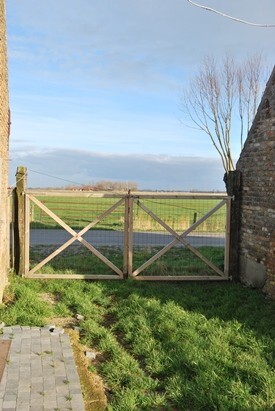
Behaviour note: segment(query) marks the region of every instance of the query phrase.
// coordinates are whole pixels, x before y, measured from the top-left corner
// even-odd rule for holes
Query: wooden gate
[[[130,200],[129,235],[129,250],[128,273],[133,279],[140,280],[170,280],[174,281],[187,280],[223,280],[228,279],[229,267],[229,247],[230,225],[230,210],[231,198],[227,196],[213,195],[206,194],[204,195],[200,194],[194,195],[187,194],[175,195],[151,195],[141,195],[131,196]],[[134,245],[133,238],[134,229],[133,224],[133,211],[134,205],[141,209],[156,222],[167,232],[172,236],[171,241],[157,252],[149,259],[139,266],[133,269],[133,260],[135,253],[133,250]],[[182,232],[180,234],[149,208],[144,203],[145,199],[166,200],[175,200],[175,201],[191,199],[204,201],[209,200],[217,201],[217,204],[204,214],[191,225]],[[203,255],[199,250],[188,242],[188,235],[198,228],[219,210],[225,206],[225,236],[224,259],[223,269],[220,268]],[[184,274],[175,276],[171,275],[149,275],[145,276],[140,274],[167,253],[167,252],[179,244],[181,244],[213,271],[213,275],[203,275],[197,276]]]
[[[30,278],[102,279],[123,279],[128,277],[137,280],[228,280],[229,250],[230,204],[231,198],[225,195],[152,193],[129,193],[124,195],[115,193],[102,193],[62,190],[25,190],[24,196],[22,215],[18,217],[19,242],[22,236],[24,241],[21,246],[20,267],[19,271],[21,275]],[[105,268],[91,273],[83,272],[74,263],[68,272],[68,261],[73,258],[77,262],[86,260],[90,270],[96,265],[94,261],[98,259]],[[52,273],[49,264],[59,258],[62,263]],[[210,254],[219,252],[219,263]],[[85,253],[80,254],[76,244],[85,249]],[[38,233],[42,237],[37,240]],[[78,219],[76,224],[76,214]]]
[[[124,278],[125,264],[120,268],[113,263],[88,241],[83,237],[86,233],[109,216],[122,205],[125,213],[124,224],[124,236],[127,236],[127,219],[125,202],[128,202],[128,197],[114,194],[99,194],[67,191],[60,191],[46,192],[30,190],[25,193],[25,265],[24,276],[30,278],[50,278],[83,279],[120,279]],[[37,264],[30,268],[30,226],[33,213],[32,204],[35,204],[45,215],[49,217],[69,234],[70,238],[62,244],[45,258]],[[85,247],[91,253],[104,263],[114,274],[71,274],[57,273],[53,274],[49,273],[45,274],[39,272],[40,269],[72,245],[74,243],[79,243]],[[113,199],[113,204],[107,208],[81,229],[77,231],[73,228],[48,207],[43,201],[43,197],[49,198],[49,197],[66,199],[65,204],[68,205],[68,198],[87,199]],[[124,240],[125,247],[127,243],[127,237]],[[123,255],[126,256],[125,250]]]

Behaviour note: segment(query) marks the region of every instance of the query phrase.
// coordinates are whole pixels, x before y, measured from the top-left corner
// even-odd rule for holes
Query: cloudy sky
[[[29,186],[63,186],[72,181],[79,183],[95,182],[104,179],[136,181],[140,189],[199,190],[223,189],[222,177],[223,171],[218,157],[208,137],[200,132],[182,124],[179,106],[181,89],[186,86],[205,55],[210,53],[220,60],[228,52],[241,61],[256,52],[261,52],[271,68],[275,63],[275,28],[258,28],[235,22],[193,6],[185,0],[57,0],[38,1],[34,0],[6,0],[8,32],[10,100],[12,116],[10,163],[10,183],[13,184],[17,165],[26,165],[29,169]],[[275,0],[198,0],[198,2],[239,18],[254,22],[275,24]],[[238,158],[239,146],[237,140],[233,145],[234,157]]]

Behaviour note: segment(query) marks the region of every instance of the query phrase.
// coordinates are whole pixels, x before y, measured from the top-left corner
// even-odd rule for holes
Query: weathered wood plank
[[[225,277],[215,276],[137,276],[132,278],[136,281],[229,281],[229,279]]]
[[[27,171],[26,167],[18,167],[16,174],[16,184],[15,209],[14,235],[15,245],[15,269],[18,275],[24,276],[25,271],[25,222],[25,201],[24,197],[27,184]]]
[[[119,192],[98,192],[88,191],[58,190],[31,189],[30,189],[27,189],[26,193],[36,196],[70,197],[100,198],[119,198],[124,197],[129,195],[127,194]],[[169,192],[165,193],[143,192],[131,192],[130,196],[135,198],[152,199],[218,199],[226,199],[227,195],[224,193],[217,193],[213,194],[205,193],[197,193]]]
[[[53,274],[44,274],[38,273],[36,274],[32,274],[28,275],[28,278],[45,279],[70,279],[91,280],[122,280],[122,277],[121,277],[117,275],[107,275],[93,274],[95,275],[87,274],[63,274],[59,273]]]
[[[24,206],[25,213],[25,218],[24,216],[25,222],[25,233],[24,258],[24,273],[22,273],[23,277],[24,275],[25,277],[29,270],[29,260],[30,240],[30,228],[29,230],[30,224],[30,201],[27,195],[26,194],[24,199],[25,207]]]

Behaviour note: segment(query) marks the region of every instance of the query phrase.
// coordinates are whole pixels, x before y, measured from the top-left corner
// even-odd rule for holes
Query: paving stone
[[[4,401],[16,401],[17,397],[18,396],[14,393],[15,394],[5,394],[4,397]]]
[[[6,401],[4,398],[3,403],[3,409],[8,408],[14,408],[14,410],[16,406],[16,402],[15,400],[11,401]]]
[[[19,326],[3,327],[3,333],[1,339],[12,339],[10,351],[10,361],[6,366],[0,385],[0,410],[5,411],[52,411],[56,408],[62,410],[84,411],[84,405],[79,380],[74,361],[73,353],[68,335],[62,333],[62,329],[57,329],[56,336],[44,329],[37,327]]]
[[[52,411],[56,409],[57,409],[58,405],[57,402],[47,402],[44,406],[44,411]]]

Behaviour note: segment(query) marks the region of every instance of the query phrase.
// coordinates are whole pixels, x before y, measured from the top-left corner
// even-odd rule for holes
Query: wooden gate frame
[[[37,195],[42,195],[67,196],[76,196],[76,193],[64,192],[58,191],[44,192],[32,190],[25,192],[25,243],[24,247],[25,251],[25,263],[23,276],[27,278],[70,279],[84,279],[89,280],[93,279],[97,280],[106,279],[123,279],[125,276],[124,270],[126,266],[125,261],[123,263],[123,271],[121,270],[87,241],[83,237],[84,234],[111,213],[123,203],[127,201],[127,195],[93,195],[93,197],[104,197],[115,198],[119,197],[118,201],[106,210],[85,227],[78,232],[73,229],[34,196]],[[30,200],[34,203],[47,214],[71,235],[72,237],[64,243],[48,256],[29,271],[30,230],[29,232],[30,222]],[[34,273],[37,271],[43,266],[63,251],[75,241],[79,241],[83,245],[116,273],[116,275],[82,274],[63,274],[59,273],[55,274],[48,274]],[[126,220],[127,214],[125,210],[124,247],[126,249],[128,241],[127,238],[128,225]],[[91,193],[82,193],[81,197],[92,197]],[[124,249],[123,255],[125,260],[126,253]],[[127,210],[126,204],[124,209]]]
[[[175,196],[171,195],[145,195],[131,196],[129,208],[130,212],[129,222],[130,226],[129,235],[130,235],[129,242],[128,275],[135,280],[156,281],[188,281],[192,280],[201,281],[209,280],[220,281],[229,280],[229,249],[230,229],[231,197],[222,195],[223,196],[212,196],[208,194],[204,195],[179,195]],[[193,224],[180,235],[140,201],[140,199],[147,199],[145,198],[172,199],[184,198],[187,199],[221,199],[221,202],[219,203],[197,221]],[[164,229],[175,237],[172,241],[139,267],[133,271],[133,210],[134,202],[144,211],[160,224]],[[204,256],[194,247],[190,245],[186,239],[187,235],[195,229],[224,205],[226,205],[226,229],[224,265],[224,272],[223,272]],[[162,256],[179,242],[181,243],[213,270],[218,275],[206,276],[140,276],[139,274]]]
[[[29,278],[34,278],[93,279],[97,280],[106,279],[121,279],[129,277],[135,280],[155,281],[156,280],[186,281],[195,280],[197,281],[210,280],[220,281],[229,279],[229,249],[230,227],[230,217],[231,197],[224,195],[214,195],[204,194],[199,195],[181,194],[177,195],[165,194],[140,194],[138,195],[129,193],[125,195],[117,194],[105,194],[84,192],[78,193],[61,190],[44,191],[40,190],[26,190],[24,194],[24,262],[22,276]],[[86,197],[99,197],[118,198],[118,201],[78,232],[78,233],[68,225],[40,201],[35,197],[40,195],[45,196],[58,196],[69,197],[73,196]],[[40,208],[69,233],[72,237],[64,243],[42,261],[29,271],[30,228],[30,200]],[[221,200],[218,204],[192,225],[181,234],[179,234],[147,207],[143,203],[141,199],[210,199]],[[82,237],[87,231],[101,221],[123,203],[125,208],[124,215],[124,237],[123,268],[122,270],[115,265],[87,241]],[[133,212],[134,204],[136,204],[154,220],[158,222],[164,229],[174,237],[174,239],[138,268],[133,271]],[[188,234],[194,230],[217,211],[226,204],[226,233],[225,244],[224,273],[204,256],[186,240]],[[39,269],[63,251],[77,240],[101,260],[105,264],[116,273],[112,275],[92,274],[46,274],[36,273]],[[156,261],[178,243],[182,244],[214,271],[217,275],[193,276],[143,276],[139,274]]]

